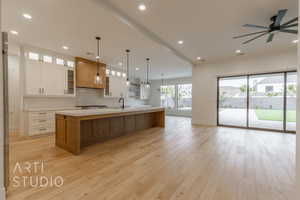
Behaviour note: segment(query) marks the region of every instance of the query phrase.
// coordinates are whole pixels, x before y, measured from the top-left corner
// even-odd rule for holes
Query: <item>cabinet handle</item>
[[[46,120],[39,120],[39,122],[46,122]]]
[[[44,112],[42,112],[38,114],[42,115],[46,115],[48,113]]]
[[[48,130],[45,128],[41,128],[38,130],[43,131]]]

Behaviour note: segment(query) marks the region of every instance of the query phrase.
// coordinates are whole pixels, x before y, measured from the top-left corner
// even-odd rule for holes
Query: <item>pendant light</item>
[[[149,88],[150,88],[149,77],[149,68],[150,62],[150,58],[148,58],[146,59],[147,63],[147,78],[146,87]]]
[[[129,72],[129,56],[130,50],[128,49],[126,50],[127,64],[127,80],[126,83],[128,87],[130,85]]]
[[[97,54],[96,58],[97,66],[97,73],[95,79],[95,84],[100,85],[98,84],[102,84],[102,79],[100,75],[100,71],[99,73],[100,69],[100,42],[101,38],[97,36],[96,38],[97,42]]]

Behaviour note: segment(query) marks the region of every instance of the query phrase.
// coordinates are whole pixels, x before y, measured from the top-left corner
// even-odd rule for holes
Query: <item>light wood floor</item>
[[[30,200],[41,199],[78,200],[76,199],[93,200],[109,199],[116,200],[125,200],[129,199],[142,200],[158,199],[165,200],[171,199],[196,200],[290,200],[294,189],[295,177],[295,135],[257,131],[226,128],[204,127],[191,126],[190,118],[167,117],[165,129],[155,128],[89,147],[79,156],[74,156],[54,146],[54,136],[49,136],[37,138],[28,138],[12,137],[11,154],[11,167],[17,162],[34,161],[41,160],[45,162],[45,169],[44,176],[62,176],[64,180],[64,186],[60,188],[15,188],[11,186],[8,193],[8,200],[18,200],[25,199]]]

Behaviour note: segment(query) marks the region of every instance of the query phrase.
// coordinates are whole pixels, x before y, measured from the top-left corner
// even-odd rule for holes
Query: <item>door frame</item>
[[[286,111],[287,103],[286,99],[287,95],[286,96],[287,90],[287,74],[290,73],[297,72],[297,70],[290,70],[286,71],[282,71],[270,72],[260,73],[242,74],[236,75],[222,76],[218,76],[217,79],[217,126],[233,128],[249,129],[252,130],[271,131],[285,133],[291,133],[296,134],[296,131],[294,131],[286,130]],[[249,127],[249,98],[250,100],[249,91],[249,78],[250,76],[261,75],[268,75],[271,74],[284,74],[284,84],[283,105],[283,128],[282,130],[263,128]],[[220,92],[219,89],[220,79],[225,78],[229,78],[233,77],[246,77],[247,79],[247,93],[246,110],[247,114],[246,119],[246,127],[242,126],[238,126],[221,124],[219,121],[219,96]]]

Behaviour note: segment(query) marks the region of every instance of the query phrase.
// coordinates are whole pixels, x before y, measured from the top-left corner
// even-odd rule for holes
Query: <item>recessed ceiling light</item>
[[[140,4],[138,7],[140,11],[145,11],[146,10],[146,6],[144,4]]]
[[[293,40],[292,43],[296,44],[300,41],[296,39],[297,40]]]
[[[136,69],[137,71],[141,69],[137,67]]]
[[[178,44],[183,44],[184,43],[181,39],[180,41],[179,39]]]
[[[201,57],[197,57],[197,60],[202,60],[202,58]]]
[[[122,62],[118,62],[118,65],[121,66],[124,64]]]
[[[235,53],[237,54],[241,54],[243,52],[240,50],[236,50]]]
[[[32,16],[28,14],[24,13],[26,14],[23,14],[23,17],[27,19],[32,19]]]
[[[68,50],[70,48],[68,46],[64,46],[62,47],[64,50]]]
[[[11,30],[10,33],[14,35],[18,35],[18,32],[14,30]]]

